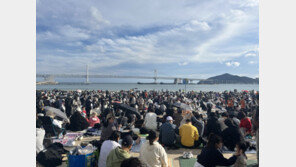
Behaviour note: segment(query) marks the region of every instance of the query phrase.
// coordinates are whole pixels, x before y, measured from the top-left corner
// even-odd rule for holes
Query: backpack
[[[48,148],[43,150],[38,153],[36,158],[37,162],[38,162],[45,167],[53,167],[58,166],[62,164],[62,154],[68,153],[66,152],[68,151],[64,149],[62,144],[60,143],[53,143],[55,144],[51,144]]]

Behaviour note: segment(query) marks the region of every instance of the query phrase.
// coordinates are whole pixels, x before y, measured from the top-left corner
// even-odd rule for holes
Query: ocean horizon
[[[189,84],[174,84],[170,83],[166,84],[159,84],[161,83],[156,84],[144,83],[140,84],[134,83],[91,83],[71,82],[61,82],[55,85],[36,85],[36,90],[51,90],[55,89],[62,90],[78,90],[76,89],[85,90],[107,90],[112,91],[129,90],[133,89],[140,90],[151,90],[176,91],[180,90],[185,91],[216,91],[220,92],[225,90],[230,91],[236,90],[241,91],[245,90],[252,91],[250,90],[258,91],[259,89],[259,84],[204,84],[195,84],[197,83]]]

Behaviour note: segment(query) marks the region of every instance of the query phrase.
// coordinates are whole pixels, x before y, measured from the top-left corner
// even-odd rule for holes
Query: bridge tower
[[[86,65],[86,83],[89,83],[89,76],[88,69],[88,65]]]
[[[158,70],[154,69],[154,83],[157,83],[157,71]]]
[[[44,77],[44,81],[47,82],[55,82],[55,79],[53,75],[48,75]]]

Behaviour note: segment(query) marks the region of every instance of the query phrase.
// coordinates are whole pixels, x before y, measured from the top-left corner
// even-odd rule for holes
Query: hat
[[[42,113],[38,113],[37,116],[44,116],[44,114]]]
[[[125,136],[122,140],[122,146],[127,147],[131,146],[133,144],[133,140],[131,136],[129,135]]]
[[[169,116],[165,119],[168,121],[173,121],[173,118],[170,116]]]

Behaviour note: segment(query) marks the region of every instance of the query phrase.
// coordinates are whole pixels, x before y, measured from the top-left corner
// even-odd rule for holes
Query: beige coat
[[[164,148],[157,142],[154,142],[153,145],[150,145],[148,139],[146,142],[142,144],[140,151],[140,160],[148,167],[168,167],[168,160],[167,155]]]

